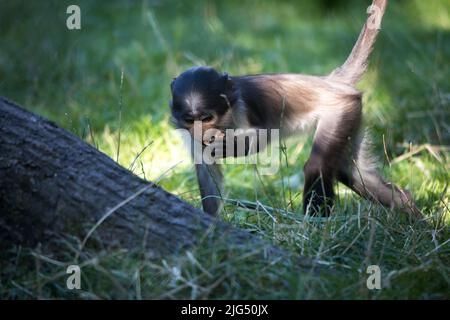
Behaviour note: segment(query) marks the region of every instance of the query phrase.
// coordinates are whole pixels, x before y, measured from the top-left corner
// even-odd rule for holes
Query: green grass
[[[290,139],[286,142],[286,160],[277,175],[259,177],[251,165],[230,165],[225,169],[227,198],[261,203],[273,207],[274,211],[247,211],[229,204],[221,213],[222,219],[245,229],[289,251],[317,259],[335,270],[317,277],[299,274],[292,261],[276,261],[260,259],[257,248],[237,249],[220,242],[196,247],[161,261],[149,260],[142,252],[90,251],[80,257],[83,268],[83,291],[69,292],[65,287],[65,265],[73,261],[75,255],[69,250],[61,263],[40,257],[37,249],[11,248],[1,263],[0,298],[269,298],[340,298],[347,299],[424,298],[449,298],[450,278],[449,207],[450,83],[450,4],[443,0],[390,1],[369,70],[360,87],[365,93],[364,119],[371,130],[375,153],[379,156],[386,177],[413,192],[419,206],[430,220],[430,227],[412,224],[403,216],[362,200],[342,186],[338,186],[339,201],[331,218],[321,222],[303,221],[301,214],[302,168],[311,143],[309,136]],[[178,138],[170,128],[168,103],[170,79],[186,68],[198,64],[209,64],[233,74],[289,71],[324,75],[345,60],[365,19],[366,1],[220,1],[212,2],[148,1],[78,2],[82,11],[82,31],[68,31],[65,27],[67,1],[32,2],[0,0],[0,94],[12,99],[75,133],[142,177],[152,180],[160,178],[162,187],[196,206],[201,205],[192,165]],[[370,291],[366,288],[366,265],[379,264],[382,271],[382,290]],[[404,156],[414,150],[422,150],[412,156]],[[120,135],[120,152],[117,156]]]

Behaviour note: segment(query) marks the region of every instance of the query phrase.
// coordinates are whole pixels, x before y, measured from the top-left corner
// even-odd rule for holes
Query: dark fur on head
[[[228,112],[231,105],[233,105],[236,99],[236,94],[234,94],[232,82],[227,73],[220,73],[211,67],[202,66],[191,68],[181,74],[172,81],[171,86],[172,98],[171,105],[173,121],[178,128],[187,128],[196,120],[201,121],[218,119]]]

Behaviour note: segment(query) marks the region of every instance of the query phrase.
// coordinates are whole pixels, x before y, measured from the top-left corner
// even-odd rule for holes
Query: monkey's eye
[[[195,119],[191,117],[186,117],[183,119],[185,123],[190,124],[194,123],[194,121]]]
[[[214,119],[213,115],[209,114],[203,116],[199,119],[203,122],[210,122]]]

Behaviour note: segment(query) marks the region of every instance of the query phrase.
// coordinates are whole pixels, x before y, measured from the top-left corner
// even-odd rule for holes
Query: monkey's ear
[[[225,87],[227,91],[233,89],[233,82],[231,78],[229,76],[227,72],[224,72],[221,78]]]
[[[170,86],[171,90],[172,93],[173,91],[173,89],[175,81],[175,80],[178,78],[174,77],[171,82]]]

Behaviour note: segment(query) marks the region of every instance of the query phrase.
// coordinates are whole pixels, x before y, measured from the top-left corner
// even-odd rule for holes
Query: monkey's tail
[[[366,71],[370,55],[373,49],[374,44],[381,26],[381,21],[384,14],[387,3],[387,0],[373,0],[372,5],[368,7],[367,12],[369,15],[367,21],[366,21],[356,43],[347,59],[343,65],[335,69],[329,76],[331,78],[340,79],[339,80],[351,85],[355,84],[359,81]]]

